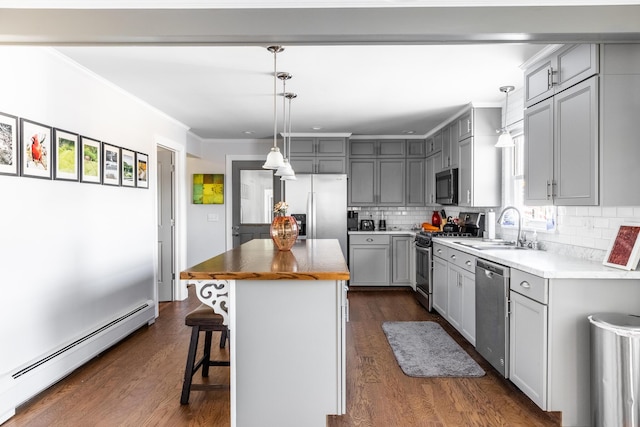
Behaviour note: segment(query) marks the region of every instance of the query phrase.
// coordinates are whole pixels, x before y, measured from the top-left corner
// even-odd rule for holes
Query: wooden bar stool
[[[210,366],[230,366],[230,361],[210,360],[212,336],[213,331],[221,331],[220,348],[224,348],[230,335],[227,326],[223,324],[223,317],[215,313],[212,308],[202,303],[199,307],[188,314],[185,319],[185,324],[192,328],[191,338],[187,360],[181,398],[181,404],[187,404],[191,390],[204,390],[217,389],[229,386],[214,384],[192,384],[193,375],[202,367],[202,377],[208,377]],[[196,355],[200,332],[205,332],[204,354],[200,360],[196,363]]]

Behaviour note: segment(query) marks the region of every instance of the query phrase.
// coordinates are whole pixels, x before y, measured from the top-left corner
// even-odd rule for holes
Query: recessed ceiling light
[[[415,134],[415,131],[411,130],[406,130],[401,132],[403,133],[401,134],[405,134],[410,135]]]
[[[323,128],[319,126],[314,126],[310,129],[315,130],[320,130]]]
[[[241,133],[248,135],[252,135],[256,132],[252,131],[244,131]]]

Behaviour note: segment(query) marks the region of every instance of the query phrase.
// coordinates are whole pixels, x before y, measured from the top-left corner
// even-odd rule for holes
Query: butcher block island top
[[[238,247],[216,256],[181,272],[180,279],[185,280],[209,280],[213,279],[224,280],[348,280],[350,275],[338,241],[334,239],[316,239],[300,240],[296,242],[290,251],[279,251],[271,239],[254,239]]]

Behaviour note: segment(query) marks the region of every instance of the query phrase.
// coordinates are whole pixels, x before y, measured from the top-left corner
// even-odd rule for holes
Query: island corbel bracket
[[[230,283],[226,280],[197,280],[190,282],[195,285],[198,298],[204,303],[213,308],[214,312],[222,316],[224,325],[228,326],[229,324],[228,306]]]

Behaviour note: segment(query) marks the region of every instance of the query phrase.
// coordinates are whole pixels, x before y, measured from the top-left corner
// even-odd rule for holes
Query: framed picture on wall
[[[19,145],[18,118],[14,116],[3,113],[0,113],[0,174],[11,175],[19,175]]]
[[[121,180],[122,186],[129,187],[135,187],[136,183],[136,175],[135,171],[136,161],[136,152],[123,148],[121,150]]]
[[[48,126],[25,119],[21,119],[21,172],[22,176],[50,179],[52,178],[53,158],[55,152],[52,148],[52,128]]]
[[[626,270],[636,270],[640,257],[640,223],[625,223],[620,225],[617,234],[605,256],[603,265],[620,268]]]
[[[120,166],[121,162],[120,155],[120,148],[103,142],[103,184],[118,186],[120,185]]]
[[[148,180],[148,156],[143,153],[137,153],[136,159],[137,167],[136,166],[137,174],[137,187],[142,188],[148,188],[149,185]]]
[[[58,180],[64,180],[77,181],[79,178],[79,137],[77,134],[54,128],[54,143],[55,157],[54,178]]]
[[[101,142],[93,139],[82,136],[81,138],[80,165],[80,170],[81,182],[101,184],[101,161],[102,155]]]

